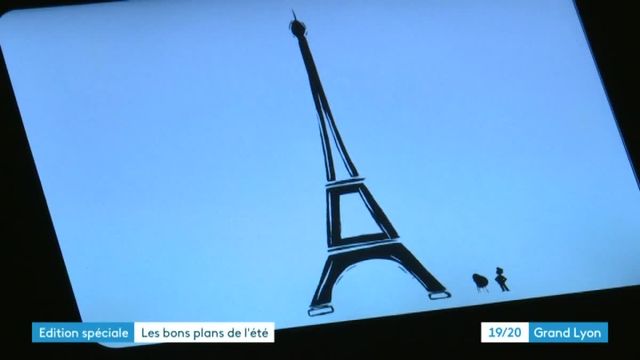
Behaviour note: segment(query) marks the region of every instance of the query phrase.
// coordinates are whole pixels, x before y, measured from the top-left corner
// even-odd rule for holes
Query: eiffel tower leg
[[[353,260],[346,256],[349,253],[341,253],[337,254],[329,255],[325,263],[322,274],[308,311],[308,316],[317,316],[332,313],[334,310],[330,303],[331,303],[333,287],[339,276],[345,269],[353,263]]]
[[[331,313],[335,310],[331,304],[333,287],[341,273],[347,268],[352,265],[365,260],[378,259],[392,260],[404,267],[429,293],[429,298],[433,300],[451,297],[451,295],[441,283],[429,272],[426,269],[404,245],[398,242],[393,242],[370,247],[352,250],[330,255],[327,259],[318,285],[308,311],[308,316],[316,316]]]
[[[447,298],[451,297],[451,295],[446,289],[415,257],[403,244],[400,243],[388,244],[389,256],[391,260],[395,261],[405,268],[410,274],[416,278],[429,293],[429,298],[433,300]]]

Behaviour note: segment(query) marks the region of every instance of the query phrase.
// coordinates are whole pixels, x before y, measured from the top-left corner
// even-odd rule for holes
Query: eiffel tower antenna
[[[308,311],[309,317],[332,313],[334,309],[331,303],[333,287],[341,273],[350,266],[366,260],[379,259],[395,261],[417,280],[427,291],[430,299],[448,298],[452,295],[445,288],[398,239],[399,235],[364,183],[348,153],[331,110],[306,38],[306,26],[299,21],[292,9],[294,19],[290,24],[290,28],[298,42],[309,80],[312,96],[318,117],[326,174],[327,234],[328,256],[319,282]],[[340,199],[342,195],[358,193],[370,215],[379,227],[380,232],[348,237],[341,237],[341,222]],[[349,175],[347,179],[336,179],[333,155],[334,151],[337,151]]]

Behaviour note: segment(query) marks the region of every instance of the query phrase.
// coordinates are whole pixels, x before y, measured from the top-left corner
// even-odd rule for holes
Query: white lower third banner
[[[166,322],[134,322],[134,343],[209,343],[213,342],[224,343],[270,343],[274,342],[274,336],[275,326],[273,322]]]
[[[120,323],[108,322],[74,323],[70,322],[64,323],[57,323],[32,323],[32,342],[37,343],[78,343],[87,342],[110,343],[138,343],[142,344],[163,343],[274,343],[275,322],[136,322]]]

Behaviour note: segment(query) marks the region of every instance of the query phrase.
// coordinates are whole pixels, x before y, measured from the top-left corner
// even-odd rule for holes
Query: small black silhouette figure
[[[498,267],[496,269],[496,274],[498,275],[495,279],[495,281],[499,284],[502,291],[510,291],[506,284],[507,279],[503,274],[504,270],[502,268]]]
[[[476,273],[472,274],[472,278],[475,283],[477,287],[479,293],[481,289],[485,289],[488,293],[489,291],[487,287],[489,282],[487,278],[483,276]]]

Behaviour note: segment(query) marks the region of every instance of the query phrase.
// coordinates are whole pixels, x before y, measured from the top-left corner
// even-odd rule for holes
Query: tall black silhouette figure
[[[316,316],[331,313],[335,310],[331,304],[333,287],[341,273],[348,267],[362,261],[373,259],[383,259],[395,261],[407,270],[428,291],[430,299],[449,298],[451,294],[446,289],[432,274],[428,272],[407,248],[397,240],[399,236],[392,224],[365,185],[348,153],[337,127],[319,77],[306,37],[306,26],[296,19],[294,12],[294,19],[290,24],[290,29],[298,41],[308,76],[314,103],[317,111],[326,172],[327,183],[326,187],[328,256],[319,282],[308,311],[308,316]],[[342,195],[358,193],[381,232],[349,237],[341,237],[340,199]],[[349,175],[348,179],[337,180],[334,166],[333,149],[333,143]]]
[[[495,281],[499,284],[501,289],[503,292],[508,291],[510,291],[506,284],[507,278],[503,275],[504,271],[502,268],[498,267],[496,269],[497,278],[496,276]]]
[[[479,274],[475,273],[472,276],[472,278],[477,287],[479,293],[481,289],[485,289],[488,293],[489,291],[487,287],[489,282],[487,278]]]

